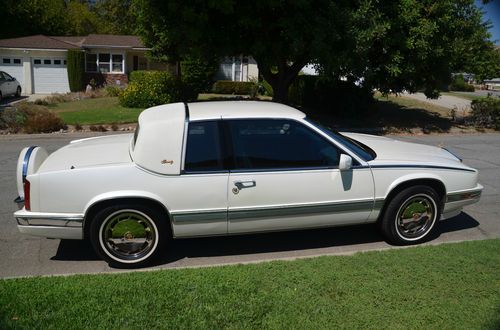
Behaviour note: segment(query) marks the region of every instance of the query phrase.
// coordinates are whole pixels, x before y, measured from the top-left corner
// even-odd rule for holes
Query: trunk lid
[[[131,158],[129,152],[129,148],[132,134],[115,135],[76,140],[52,153],[48,157],[39,168],[38,173],[61,170],[67,170],[73,168],[78,168],[102,165],[107,165],[125,163],[131,162]]]

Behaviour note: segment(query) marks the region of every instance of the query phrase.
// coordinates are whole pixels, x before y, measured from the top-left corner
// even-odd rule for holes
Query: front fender
[[[430,180],[434,180],[438,181],[444,185],[446,191],[448,191],[448,189],[443,178],[433,173],[410,173],[412,174],[407,174],[400,177],[399,177],[395,180],[388,186],[386,191],[384,193],[384,200],[389,195],[391,191],[401,184],[408,181],[423,179]]]

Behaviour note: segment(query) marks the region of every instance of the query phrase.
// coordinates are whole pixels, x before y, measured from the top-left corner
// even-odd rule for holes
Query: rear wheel
[[[126,268],[133,268],[145,266],[154,260],[164,248],[169,235],[167,220],[161,210],[141,205],[119,205],[106,208],[100,211],[95,217],[91,224],[90,231],[90,239],[94,248],[99,255],[111,265]]]
[[[388,204],[381,222],[381,229],[386,239],[392,243],[403,245],[419,243],[426,239],[432,231],[440,215],[441,210],[439,197],[435,190],[427,186],[421,185],[407,188],[398,193]]]

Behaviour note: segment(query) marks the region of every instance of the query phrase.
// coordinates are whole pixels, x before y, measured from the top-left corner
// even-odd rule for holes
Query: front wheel
[[[160,210],[140,205],[120,205],[106,208],[100,211],[91,223],[90,232],[90,239],[94,248],[99,255],[112,266],[116,266],[124,268],[135,268],[145,266],[155,259],[164,248],[169,232],[166,224],[167,220]]]
[[[432,231],[440,215],[441,208],[439,203],[440,199],[435,190],[427,186],[420,185],[407,188],[398,193],[388,204],[381,222],[381,229],[384,235],[389,242],[400,245],[405,245],[419,243],[426,239]]]

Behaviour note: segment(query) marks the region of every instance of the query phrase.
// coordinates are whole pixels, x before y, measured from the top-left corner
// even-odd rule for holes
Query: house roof
[[[0,48],[17,48],[40,49],[60,49],[62,50],[74,48],[80,48],[77,46],[57,39],[53,37],[49,37],[44,35],[33,35],[33,36],[5,39],[0,39]]]
[[[139,37],[131,35],[117,35],[95,34],[91,34],[86,37],[83,43],[84,47],[94,46],[107,47],[105,46],[118,47],[143,48],[145,47]]]
[[[99,47],[140,48],[146,48],[139,37],[130,35],[117,35],[95,34],[91,34],[87,36],[55,36],[35,35],[31,36],[7,39],[0,39],[0,48],[12,48],[35,49],[62,49],[60,50],[79,48]]]

